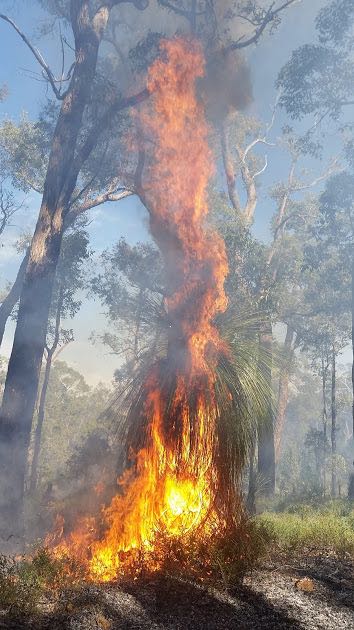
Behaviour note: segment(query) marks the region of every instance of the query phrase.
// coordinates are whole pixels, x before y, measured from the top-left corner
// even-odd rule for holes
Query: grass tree
[[[0,19],[15,30],[36,60],[57,102],[52,118],[52,127],[40,190],[42,198],[38,219],[31,244],[22,284],[14,342],[8,369],[0,417],[2,497],[1,512],[5,531],[12,528],[14,522],[20,525],[21,517],[26,457],[46,338],[46,332],[52,294],[63,235],[71,212],[80,212],[120,194],[122,178],[108,166],[110,156],[117,156],[117,147],[110,141],[120,134],[112,134],[113,125],[117,130],[117,120],[121,121],[125,110],[148,97],[147,89],[134,90],[134,85],[129,85],[132,96],[123,96],[120,66],[110,64],[108,58],[102,63],[99,53],[111,14],[129,5],[135,10],[146,10],[149,4],[148,0],[110,0],[102,3],[91,0],[65,0],[53,3],[43,0],[40,4],[58,19],[63,20],[71,33],[71,44],[67,46],[62,36],[60,50],[69,50],[70,59],[64,61],[61,76],[56,76],[43,57],[20,28],[8,15],[0,14]],[[229,39],[224,55],[256,43],[266,29],[277,23],[282,12],[293,4],[296,0],[271,4],[268,9],[260,9],[257,3],[244,3],[244,18],[251,32],[235,40]],[[161,10],[169,9],[180,14],[178,4],[160,2]],[[192,29],[198,32],[195,22],[197,15],[193,9]],[[88,169],[95,158],[97,166],[89,176]],[[134,189],[134,177],[125,188]],[[105,168],[101,171],[102,157],[106,157]]]

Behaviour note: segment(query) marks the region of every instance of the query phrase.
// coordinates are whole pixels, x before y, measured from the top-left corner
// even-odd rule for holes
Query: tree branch
[[[72,209],[67,216],[67,221],[72,222],[79,216],[83,213],[93,208],[103,204],[107,202],[116,202],[127,197],[136,194],[132,190],[121,188],[113,192],[107,191],[95,197],[84,202],[75,208]]]
[[[181,9],[175,6],[168,1],[170,0],[159,0],[159,4],[165,8],[166,8],[178,15],[180,15],[188,19],[190,18],[189,12],[183,9]]]
[[[223,164],[226,177],[227,186],[229,199],[233,207],[237,213],[240,213],[240,203],[238,195],[236,188],[236,174],[234,166],[230,149],[228,136],[225,121],[221,123],[220,131],[221,139],[221,145]]]
[[[10,290],[7,295],[2,302],[0,306],[0,346],[1,346],[5,330],[6,323],[19,299],[21,292],[26,269],[29,257],[29,248],[27,248],[25,255],[18,270],[16,278]]]
[[[276,99],[275,103],[273,107],[271,119],[265,128],[264,135],[261,137],[255,138],[246,148],[243,154],[242,160],[244,163],[248,154],[253,148],[259,144],[264,144],[264,145],[272,147],[276,146],[275,143],[271,143],[267,140],[268,136],[274,125],[276,116],[276,112],[278,104],[279,98],[279,94]]]
[[[273,243],[268,257],[267,264],[269,266],[274,256],[277,241],[281,232],[286,224],[295,216],[300,215],[300,211],[295,211],[286,216],[285,215],[289,200],[292,193],[311,189],[321,182],[329,178],[331,174],[338,170],[338,159],[335,158],[326,171],[307,184],[297,185],[294,182],[296,161],[294,161],[289,174],[288,183],[283,196],[281,205],[280,204],[274,232]]]
[[[108,9],[112,9],[115,5],[116,6],[120,4],[133,4],[135,8],[142,11],[146,9],[147,8],[149,4],[149,0],[108,0],[104,2],[103,2],[100,8],[107,7]]]
[[[232,43],[224,49],[224,54],[228,54],[231,51],[244,48],[256,43],[257,43],[266,28],[279,14],[290,6],[294,4],[303,1],[301,0],[288,0],[278,7],[279,8],[274,9],[275,2],[273,2],[265,13],[263,20],[260,23],[255,30],[252,36],[245,40],[243,35],[238,41]],[[251,21],[248,19],[249,23]]]
[[[254,179],[259,176],[263,173],[264,173],[268,166],[268,159],[266,154],[265,156],[265,161],[264,165],[260,170],[256,172],[252,175],[253,179]]]
[[[96,145],[100,136],[104,131],[113,117],[119,112],[142,102],[148,98],[150,94],[147,87],[137,94],[129,97],[126,97],[115,100],[94,126],[90,130],[86,139],[74,161],[73,168],[73,174],[76,176],[79,172],[82,166]]]
[[[296,160],[294,159],[291,166],[289,173],[287,185],[284,192],[278,211],[272,245],[270,248],[266,263],[266,267],[270,267],[272,261],[276,252],[276,247],[280,230],[279,226],[280,226],[284,216],[292,189],[295,173],[296,164]],[[274,283],[278,270],[276,267],[273,272],[273,277]]]
[[[242,215],[248,225],[252,222],[257,202],[257,195],[255,179],[265,171],[268,165],[268,159],[266,155],[264,165],[259,171],[252,173],[246,158],[251,151],[259,144],[263,144],[272,147],[276,145],[268,141],[268,135],[274,125],[278,100],[277,98],[272,111],[272,115],[271,119],[265,128],[263,136],[255,138],[244,150],[239,144],[235,146],[237,154],[242,178],[247,194],[247,201],[245,207],[242,209],[236,189],[236,174],[229,145],[226,126],[223,122],[220,129],[221,139],[221,145],[224,170],[226,175],[229,197],[234,209]]]
[[[32,53],[42,68],[50,83],[54,93],[57,99],[62,100],[65,95],[61,93],[58,89],[56,85],[59,81],[55,79],[54,75],[46,62],[41,54],[32,44],[26,36],[20,29],[13,20],[4,14],[0,14],[0,18],[10,24],[13,28],[18,34],[25,43]]]
[[[338,163],[338,158],[335,158],[326,171],[310,182],[306,184],[294,185],[291,192],[298,192],[313,188],[323,181],[327,180],[332,174],[341,170]]]

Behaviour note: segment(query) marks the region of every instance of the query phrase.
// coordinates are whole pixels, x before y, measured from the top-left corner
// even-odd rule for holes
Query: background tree
[[[354,66],[352,56],[352,39],[354,24],[354,10],[353,3],[348,0],[334,0],[321,9],[317,17],[316,24],[318,39],[317,43],[304,45],[293,52],[291,58],[281,71],[278,78],[278,86],[282,91],[280,103],[293,118],[302,118],[309,114],[316,114],[317,118],[315,127],[319,127],[322,121],[327,118],[342,132],[342,136],[347,145],[349,155],[352,144],[352,124],[347,115],[354,103],[353,85],[354,73]],[[353,401],[354,399],[354,380],[353,382]]]
[[[247,293],[248,310],[263,314],[263,321],[259,331],[261,354],[266,353],[270,359],[274,352],[274,324],[281,323],[286,326],[282,362],[282,368],[279,372],[278,401],[276,408],[276,416],[273,422],[275,405],[270,397],[267,414],[270,421],[263,423],[264,433],[260,433],[258,447],[258,471],[263,493],[273,495],[275,487],[275,447],[274,430],[276,434],[276,448],[279,453],[288,395],[290,373],[292,369],[295,349],[299,342],[295,315],[303,296],[301,286],[301,271],[305,244],[310,238],[308,229],[315,219],[317,207],[315,199],[308,194],[325,182],[338,167],[336,159],[331,160],[319,175],[312,177],[301,168],[306,159],[315,149],[315,141],[297,137],[289,127],[284,128],[282,136],[275,141],[270,137],[276,116],[275,110],[264,132],[260,123],[235,113],[222,130],[221,150],[231,211],[222,211],[223,219],[218,221],[218,227],[227,242],[231,277],[235,274],[233,284],[237,300],[240,301],[240,290]],[[276,184],[268,193],[274,208],[271,226],[272,241],[267,245],[257,245],[250,233],[259,199],[257,179],[268,167],[268,156],[260,157],[259,146],[284,149],[289,160],[289,170],[287,179]],[[268,365],[268,391],[271,392],[275,373]],[[252,250],[257,251],[256,260],[250,255]],[[235,230],[244,236],[235,235]]]
[[[74,318],[81,306],[81,300],[77,295],[84,289],[86,282],[86,277],[84,265],[90,254],[88,247],[88,234],[83,230],[77,230],[66,235],[63,240],[59,261],[56,274],[46,338],[45,355],[45,366],[42,385],[40,391],[36,427],[34,435],[33,453],[29,485],[30,493],[35,490],[37,480],[38,464],[43,426],[45,418],[45,409],[47,393],[50,379],[52,365],[66,345],[74,340],[73,330],[64,328],[61,321]]]
[[[150,243],[139,243],[132,247],[123,238],[111,250],[107,250],[101,255],[102,269],[99,274],[92,277],[90,284],[93,295],[99,298],[106,311],[106,316],[110,326],[109,331],[95,333],[93,339],[107,346],[111,352],[119,358],[122,367],[115,373],[118,380],[132,377],[141,364],[147,360],[146,355],[152,352],[156,355],[162,330],[168,326],[167,315],[163,306],[163,297],[166,291],[161,258],[157,249]]]
[[[20,522],[18,515],[21,511],[25,462],[31,423],[38,387],[40,369],[45,343],[46,330],[55,273],[58,262],[62,237],[69,211],[91,186],[80,187],[80,174],[85,174],[86,164],[105,138],[111,136],[111,125],[116,124],[116,117],[128,107],[136,104],[149,95],[144,88],[131,97],[122,97],[115,83],[107,80],[107,74],[101,75],[102,66],[98,54],[109,18],[115,7],[125,3],[120,0],[101,5],[87,0],[72,0],[64,3],[46,3],[47,8],[59,18],[67,22],[72,29],[74,57],[58,79],[27,37],[8,16],[0,13],[0,17],[15,29],[36,59],[61,106],[54,117],[55,122],[44,179],[42,203],[37,224],[32,241],[22,286],[14,343],[10,359],[3,399],[0,426],[3,448],[2,459],[3,465],[4,503],[2,514],[10,516],[10,522]],[[267,26],[277,21],[282,11],[295,2],[290,0],[279,5],[272,4],[269,9],[256,14],[252,34],[248,38],[242,37],[228,45],[227,53],[247,46],[257,41]],[[125,0],[137,9],[144,10],[148,7],[148,0]],[[112,193],[112,178],[107,193]],[[10,465],[16,461],[16,470]],[[114,69],[109,78],[114,76]]]
[[[66,75],[68,86],[63,92],[49,67],[26,37],[5,14],[0,17],[13,26],[36,57],[61,105],[54,131],[43,188],[43,197],[37,225],[33,237],[22,287],[14,342],[8,369],[3,398],[0,422],[1,444],[2,502],[2,516],[9,519],[9,523],[21,523],[22,504],[26,458],[33,412],[37,394],[40,369],[45,343],[47,323],[56,268],[58,262],[65,221],[69,211],[81,169],[100,139],[101,135],[118,112],[137,101],[140,97],[121,98],[103,91],[105,110],[92,125],[84,141],[80,135],[84,122],[87,107],[91,101],[92,89],[96,73],[99,48],[110,11],[117,2],[95,8],[92,13],[88,1],[72,0],[68,6],[74,42],[75,58]],[[143,9],[147,5],[136,0],[135,5]]]

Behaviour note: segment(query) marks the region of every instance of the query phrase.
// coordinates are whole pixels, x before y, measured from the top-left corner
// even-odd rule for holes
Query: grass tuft
[[[59,594],[63,589],[76,584],[82,579],[82,569],[73,561],[69,559],[55,559],[47,549],[43,548],[38,550],[34,556],[30,558],[24,557],[16,558],[0,555],[0,609],[14,616],[23,616],[35,614],[43,601],[48,597],[52,598]]]
[[[287,511],[282,513],[266,512],[257,517],[258,522],[264,525],[266,529],[273,538],[277,549],[289,553],[303,553],[305,549],[316,552],[331,551],[342,557],[348,555],[354,558],[354,508],[349,502],[329,502],[316,507],[304,504],[288,506]]]

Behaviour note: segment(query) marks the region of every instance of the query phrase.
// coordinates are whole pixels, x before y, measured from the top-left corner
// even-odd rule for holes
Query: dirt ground
[[[287,564],[279,559],[277,563],[270,563],[246,578],[242,586],[230,592],[219,590],[208,590],[192,584],[161,577],[152,580],[121,585],[89,586],[68,597],[63,595],[63,601],[52,610],[43,611],[41,618],[24,620],[0,615],[0,627],[19,630],[219,630],[298,629],[321,630],[354,630],[354,566],[352,562],[326,556],[319,558],[306,558],[300,562]],[[310,578],[305,583],[300,580]],[[311,590],[301,590],[306,586]]]

